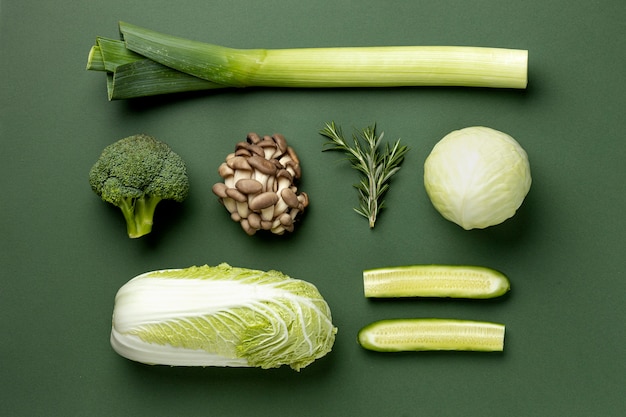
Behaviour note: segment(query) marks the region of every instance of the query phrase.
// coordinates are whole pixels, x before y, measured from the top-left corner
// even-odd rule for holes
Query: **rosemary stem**
[[[346,153],[354,168],[360,172],[363,178],[355,187],[358,191],[360,203],[359,207],[354,209],[358,214],[368,219],[369,227],[374,228],[379,213],[384,206],[383,197],[388,189],[391,177],[398,171],[408,149],[406,146],[400,146],[399,139],[392,147],[386,146],[382,151],[379,147],[384,134],[376,135],[375,124],[354,135],[354,142],[352,146],[347,143],[340,128],[332,122],[327,124],[320,134],[329,139],[327,143],[330,147],[324,150],[337,150]]]

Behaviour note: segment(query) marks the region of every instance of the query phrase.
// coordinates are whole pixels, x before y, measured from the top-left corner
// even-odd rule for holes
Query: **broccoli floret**
[[[138,238],[151,232],[155,210],[158,203],[163,200],[184,201],[188,195],[189,183],[184,160],[166,144],[148,135],[138,134],[120,140],[106,147],[97,161],[91,169],[89,175],[89,181],[93,191],[105,201],[120,208],[127,223],[127,231],[130,238]]]

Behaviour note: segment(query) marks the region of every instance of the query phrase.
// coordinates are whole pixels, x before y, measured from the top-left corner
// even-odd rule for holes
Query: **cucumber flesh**
[[[503,351],[504,345],[505,326],[503,324],[477,321],[449,319],[420,318],[416,319],[393,319],[377,321],[370,324],[361,329],[358,334],[358,342],[365,349],[382,352],[421,351],[482,351],[486,352]]]
[[[364,295],[369,298],[429,297],[473,298],[482,299],[498,297],[510,291],[510,282],[505,274],[490,268],[479,266],[425,265],[403,266],[372,269],[363,271]]]

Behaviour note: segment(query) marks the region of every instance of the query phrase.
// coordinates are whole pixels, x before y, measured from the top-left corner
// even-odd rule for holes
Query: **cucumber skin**
[[[358,334],[357,341],[363,349],[379,352],[398,352],[421,351],[466,351],[489,352],[500,352],[504,350],[505,325],[500,323],[467,320],[451,319],[429,318],[414,318],[412,319],[389,319],[372,322],[361,329]],[[457,325],[461,328],[465,326],[472,327],[476,327],[480,326],[501,332],[501,336],[498,345],[494,345],[490,347],[483,344],[467,342],[465,343],[458,342],[453,345],[448,342],[448,344],[443,342],[439,344],[433,342],[421,343],[410,343],[404,342],[388,343],[383,346],[375,343],[371,341],[373,333],[380,329],[388,327],[390,331],[395,327],[405,325],[416,325],[430,323],[445,325]],[[416,331],[412,337],[416,337],[419,333]]]
[[[414,265],[369,269],[363,271],[364,292],[365,298],[388,298],[421,297],[486,299],[498,297],[503,295],[510,291],[510,282],[507,276],[503,273],[499,271],[488,267],[468,265],[432,265]],[[368,274],[384,271],[399,273],[405,272],[408,276],[413,272],[420,272],[422,277],[429,272],[438,272],[440,275],[447,270],[451,274],[466,271],[479,273],[485,275],[492,283],[492,289],[488,290],[481,290],[477,289],[472,291],[461,288],[446,288],[414,289],[410,290],[405,288],[404,290],[375,288],[373,284],[368,285]],[[429,278],[433,285],[438,278]],[[388,285],[392,286],[393,282]]]

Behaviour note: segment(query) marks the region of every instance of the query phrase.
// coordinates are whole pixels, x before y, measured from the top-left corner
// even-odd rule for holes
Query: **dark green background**
[[[625,330],[626,250],[625,190],[626,2],[610,1],[273,1],[3,1],[0,10],[0,133],[1,137],[0,256],[0,414],[15,416],[579,416],[623,416],[625,408],[626,365]],[[525,91],[419,88],[335,90],[295,90],[261,89],[108,103],[103,74],[84,71],[87,54],[97,35],[116,37],[118,19],[177,35],[242,48],[393,45],[468,45],[529,49],[529,87]],[[276,269],[316,284],[331,306],[339,332],[333,352],[299,373],[287,369],[192,369],[142,366],[118,357],[109,346],[110,319],[116,290],[131,277],[148,270],[224,262],[249,268]],[[513,135],[529,153],[534,183],[518,215],[498,227],[468,232],[442,218],[431,206],[422,185],[423,163],[433,145],[449,131],[473,125],[485,125]],[[248,132],[283,133],[300,155],[304,172],[300,188],[310,194],[311,208],[293,235],[280,238],[245,236],[210,192],[219,163]],[[121,138],[142,131],[168,142],[187,162],[192,184],[191,197],[182,205],[162,205],[153,234],[141,240],[127,239],[121,214],[98,199],[89,188],[86,174],[104,146]],[[513,289],[507,297],[491,301],[367,301],[362,295],[362,269],[415,263],[480,264],[508,273]],[[508,325],[504,354],[453,353],[377,354],[360,349],[355,340],[361,326],[381,318],[433,316],[500,321]],[[356,175],[336,153],[323,153],[319,128],[333,119],[347,131],[376,122],[389,140],[400,138],[412,148],[387,197],[388,207],[373,230],[354,212]]]

